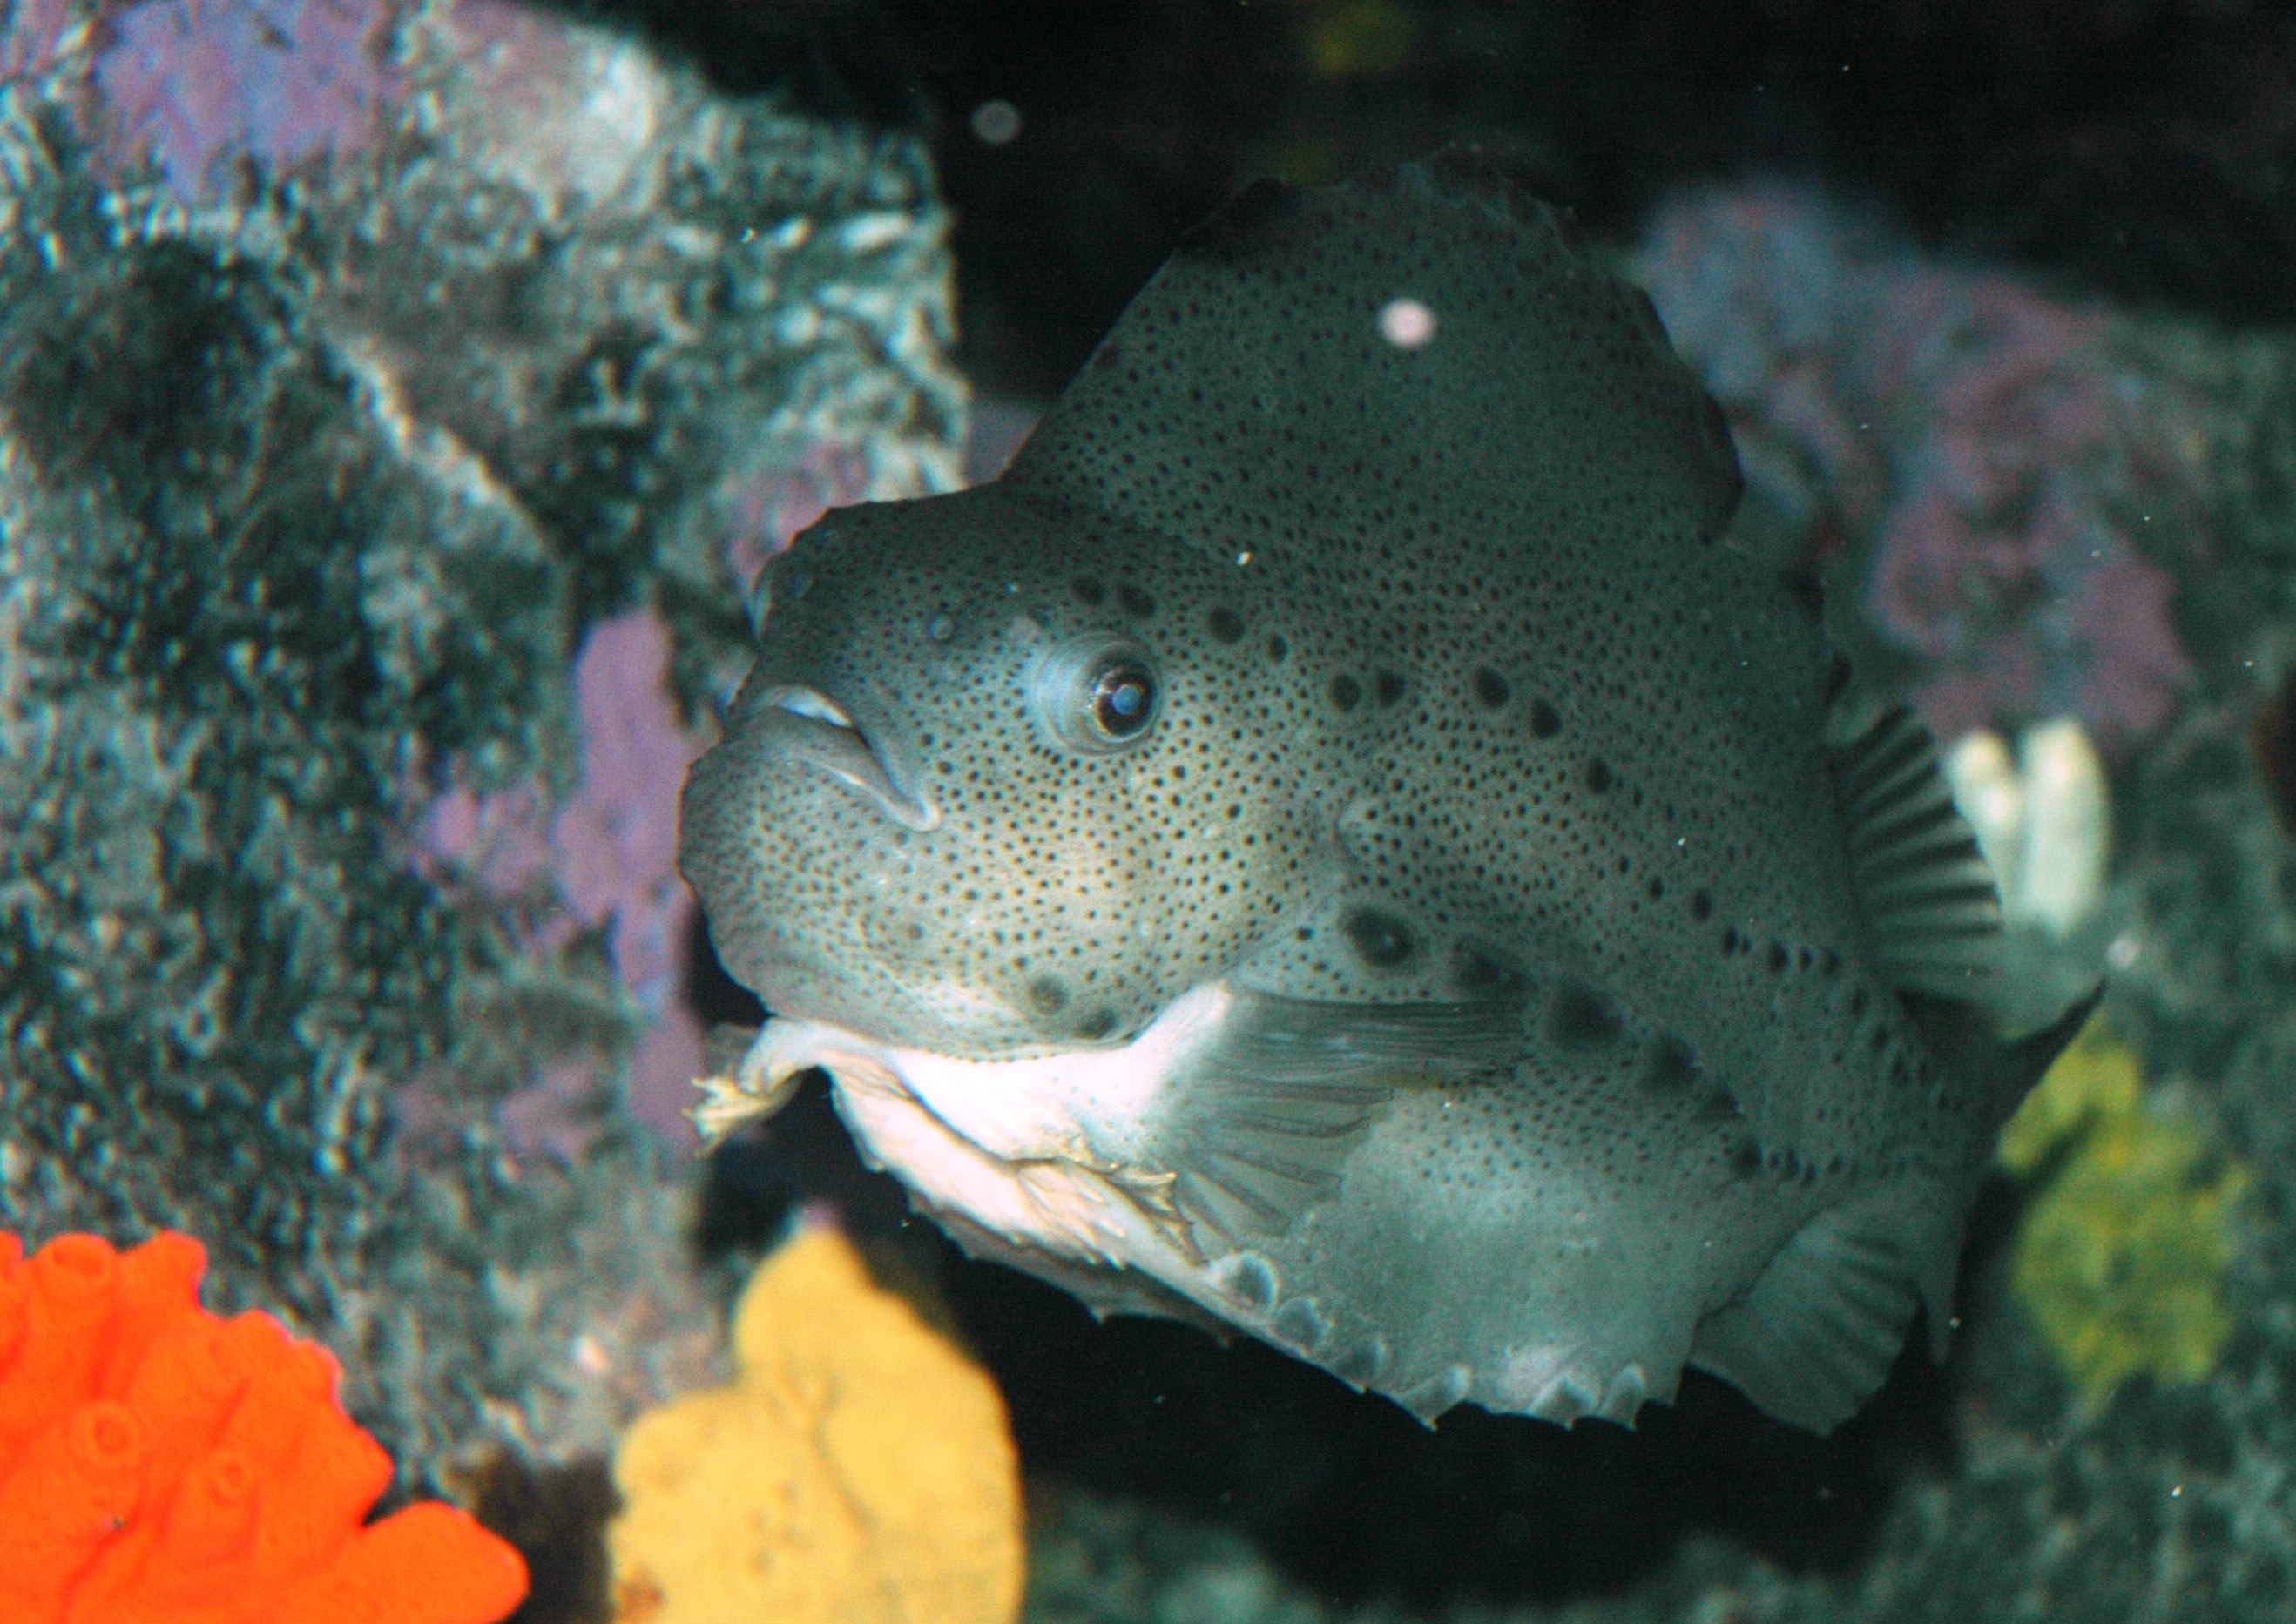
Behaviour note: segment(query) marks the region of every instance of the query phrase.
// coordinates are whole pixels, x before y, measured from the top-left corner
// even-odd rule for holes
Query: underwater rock
[[[1926,257],[1894,229],[1808,190],[1775,185],[1678,193],[1649,221],[1632,263],[1677,341],[1728,413],[1747,475],[1748,498],[1736,526],[1742,545],[1824,574],[1863,614],[1831,617],[1866,681],[1907,688],[1939,737],[2070,714],[2109,755],[2168,722],[2190,687],[2192,659],[2172,607],[2183,566],[2207,556],[2219,511],[2204,462],[2208,438],[2233,426],[2151,351],[2142,324],[2099,306],[2069,305],[2009,274]]]
[[[687,730],[669,684],[670,632],[658,614],[641,608],[594,624],[585,635],[572,668],[580,779],[572,795],[554,805],[545,785],[531,780],[481,794],[456,778],[428,804],[418,828],[418,868],[445,885],[463,888],[472,905],[496,909],[526,952],[546,959],[586,935],[601,936],[616,975],[644,1011],[646,1021],[630,1057],[623,1095],[629,1112],[673,1147],[693,1144],[693,1129],[681,1114],[702,1065],[701,1024],[685,999],[693,898],[676,872],[676,785],[705,743]],[[578,1058],[554,1067],[496,1110],[512,1151],[578,1161],[597,1125],[585,1102],[600,1089],[589,1066]],[[419,1114],[452,1116],[429,1099],[409,1102]]]
[[[2100,482],[2129,540],[2171,581],[2168,621],[2146,627],[2162,597],[2141,593],[2120,606],[2142,649],[2165,624],[2186,660],[2172,708],[2152,731],[2122,730],[2116,751],[2087,710],[2074,706],[2111,763],[2115,875],[2109,899],[2110,1019],[2154,1076],[2175,1081],[2101,1141],[2092,1170],[2112,1179],[2030,1192],[2019,1238],[1993,1253],[1969,1295],[1956,1473],[1909,1483],[1867,1558],[1839,1584],[1795,1586],[1792,1598],[1748,1609],[1752,1617],[1873,1620],[1907,1615],[1998,1620],[2045,1604],[2052,1617],[2097,1620],[2269,1620],[2284,1616],[2296,1585],[2296,1513],[2282,1465],[2296,1449],[2296,1097],[2286,1085],[2296,1062],[2296,869],[2247,742],[2255,709],[2281,677],[2296,605],[2291,537],[2296,537],[2296,348],[2283,333],[2234,331],[2105,307],[2119,422],[2143,430],[2123,467],[2077,458],[2052,477]],[[2183,1261],[2138,1267],[2171,1311],[2146,1325],[2144,1290],[2089,1300],[2111,1314],[2103,1347],[2147,1346],[2183,1380],[2130,1380],[2101,1404],[2084,1405],[2027,1316],[2014,1310],[2018,1255],[2057,1217],[2087,1238],[2067,1256],[2099,1258],[2149,1236]],[[2229,1245],[2227,1179],[2252,1189],[2236,1220],[2253,1231]],[[2031,603],[2037,630],[2058,602],[2054,588]],[[2075,1166],[2095,1125],[2061,1152]],[[2208,1289],[2185,1292],[2172,1279],[2180,1269]],[[2240,1307],[2227,1326],[2211,1303]]]
[[[19,7],[1,31],[16,78],[0,90],[0,1212],[24,1227],[127,1236],[172,1226],[209,1236],[218,1301],[271,1306],[345,1355],[348,1401],[415,1480],[491,1443],[552,1458],[603,1452],[628,1416],[712,1374],[717,1317],[687,1244],[693,1180],[622,1113],[616,1096],[651,1032],[674,1029],[685,963],[666,877],[639,900],[644,853],[615,840],[671,804],[673,773],[648,805],[597,793],[620,877],[539,945],[493,900],[422,869],[418,836],[440,794],[526,785],[580,803],[582,725],[689,711],[731,669],[748,577],[790,493],[911,494],[955,480],[964,392],[947,362],[948,271],[931,169],[916,140],[802,114],[776,96],[729,97],[632,37],[491,3],[309,6],[311,27],[274,27],[292,6]],[[660,635],[611,702],[586,703],[572,664],[591,628],[636,614]],[[546,1122],[505,1106],[578,1065],[594,1085]]]
[[[800,1624],[1009,1624],[1020,1612],[1022,1567],[1019,1469],[996,1385],[906,1301],[873,1282],[854,1247],[833,1229],[804,1228],[758,1268],[733,1326],[738,1373],[733,1386],[693,1393],[638,1419],[619,1448],[615,1472],[626,1509],[610,1527],[620,1624],[717,1624],[742,1619]]]

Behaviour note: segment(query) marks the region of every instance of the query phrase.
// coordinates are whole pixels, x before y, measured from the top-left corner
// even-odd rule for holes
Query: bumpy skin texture
[[[1325,1198],[1275,1217],[1250,1246],[1226,1225],[1200,1277],[1112,1249],[1208,1309],[1429,1415],[1469,1395],[1495,1408],[1624,1416],[1693,1359],[1729,1375],[1777,1414],[1824,1428],[1878,1382],[1920,1294],[1940,1326],[1963,1207],[1994,1130],[2034,1071],[1940,1056],[1882,975],[1872,899],[1855,893],[1849,782],[1824,739],[1830,663],[1814,613],[1785,581],[1720,541],[1738,486],[1726,432],[1640,298],[1581,259],[1546,210],[1473,158],[1453,157],[1324,192],[1256,187],[1183,242],[999,482],[975,494],[832,515],[770,567],[758,666],[688,790],[685,859],[727,964],[775,1009],[901,1047],[986,1059],[1049,1054],[1133,1038],[1185,992],[1214,983],[1330,1012],[1505,1008],[1518,1024],[1500,1065],[1398,1082]],[[1060,673],[1124,655],[1147,662],[1160,690],[1154,725],[1127,747],[1080,748],[1061,732],[1078,699]],[[1218,1083],[1166,1084],[1122,1176],[1145,1189],[1218,1151]],[[825,697],[871,748],[890,785],[873,796],[801,763],[824,736],[786,707],[796,690]],[[1402,296],[1434,313],[1433,340],[1406,347],[1382,336],[1382,309]]]

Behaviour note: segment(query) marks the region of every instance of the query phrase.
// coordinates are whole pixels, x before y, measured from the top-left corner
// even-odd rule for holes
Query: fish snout
[[[815,688],[783,683],[762,689],[745,707],[744,724],[767,758],[824,774],[864,796],[885,816],[907,829],[926,833],[939,827],[942,819],[941,808],[916,787],[905,783],[882,747],[844,707]]]

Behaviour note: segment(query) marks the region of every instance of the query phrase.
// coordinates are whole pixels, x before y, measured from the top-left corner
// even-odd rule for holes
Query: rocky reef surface
[[[717,88],[630,36],[486,0],[399,4],[148,0],[14,7],[0,40],[0,1220],[33,1236],[85,1229],[128,1244],[170,1227],[206,1243],[212,1306],[272,1308],[342,1359],[349,1408],[417,1478],[499,1443],[546,1461],[604,1452],[628,1416],[717,1372],[724,1294],[699,1272],[692,1234],[699,1175],[660,1089],[700,1041],[686,998],[689,919],[668,862],[679,750],[738,663],[743,586],[758,556],[827,500],[919,493],[955,480],[965,393],[952,367],[945,220],[915,139]]]

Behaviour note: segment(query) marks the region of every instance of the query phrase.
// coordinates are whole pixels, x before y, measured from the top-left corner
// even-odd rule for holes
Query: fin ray
[[[1288,1110],[1307,1105],[1319,1089],[1341,1111],[1355,1103],[1349,1091],[1365,1080],[1390,1078],[1401,1072],[1457,1074],[1510,1064],[1519,1051],[1523,1019],[1521,1006],[1513,1001],[1357,1003],[1308,1000],[1244,992],[1213,1047],[1191,1063],[1190,1073],[1281,1093]]]
[[[1974,983],[1994,974],[2001,918],[1997,891],[1990,869],[1954,801],[1928,730],[1909,711],[1895,707],[1835,756],[1835,778],[1848,834],[1852,877],[1877,969],[1895,988],[1920,994],[1967,998]]]
[[[1915,1310],[1931,1288],[1937,1273],[1929,1258],[1909,1259],[1896,1228],[1872,1202],[1821,1212],[1788,1240],[1742,1298],[1708,1316],[1694,1335],[1689,1361],[1732,1383],[1767,1414],[1824,1435],[1847,1419],[1883,1383],[1900,1350]],[[1944,1279],[1950,1282],[1955,1246],[1923,1247],[1944,1257]],[[1945,1318],[1932,1301],[1932,1318]]]
[[[1416,1080],[1472,1075],[1507,1065],[1520,1048],[1523,1015],[1516,1005],[1438,1003],[1349,1004],[1244,992],[1215,1041],[1168,1084],[1152,1134],[1159,1163],[1177,1171],[1173,1199],[1183,1212],[1228,1245],[1281,1234],[1307,1209],[1329,1196],[1338,1187],[1341,1165],[1400,1087]]]

